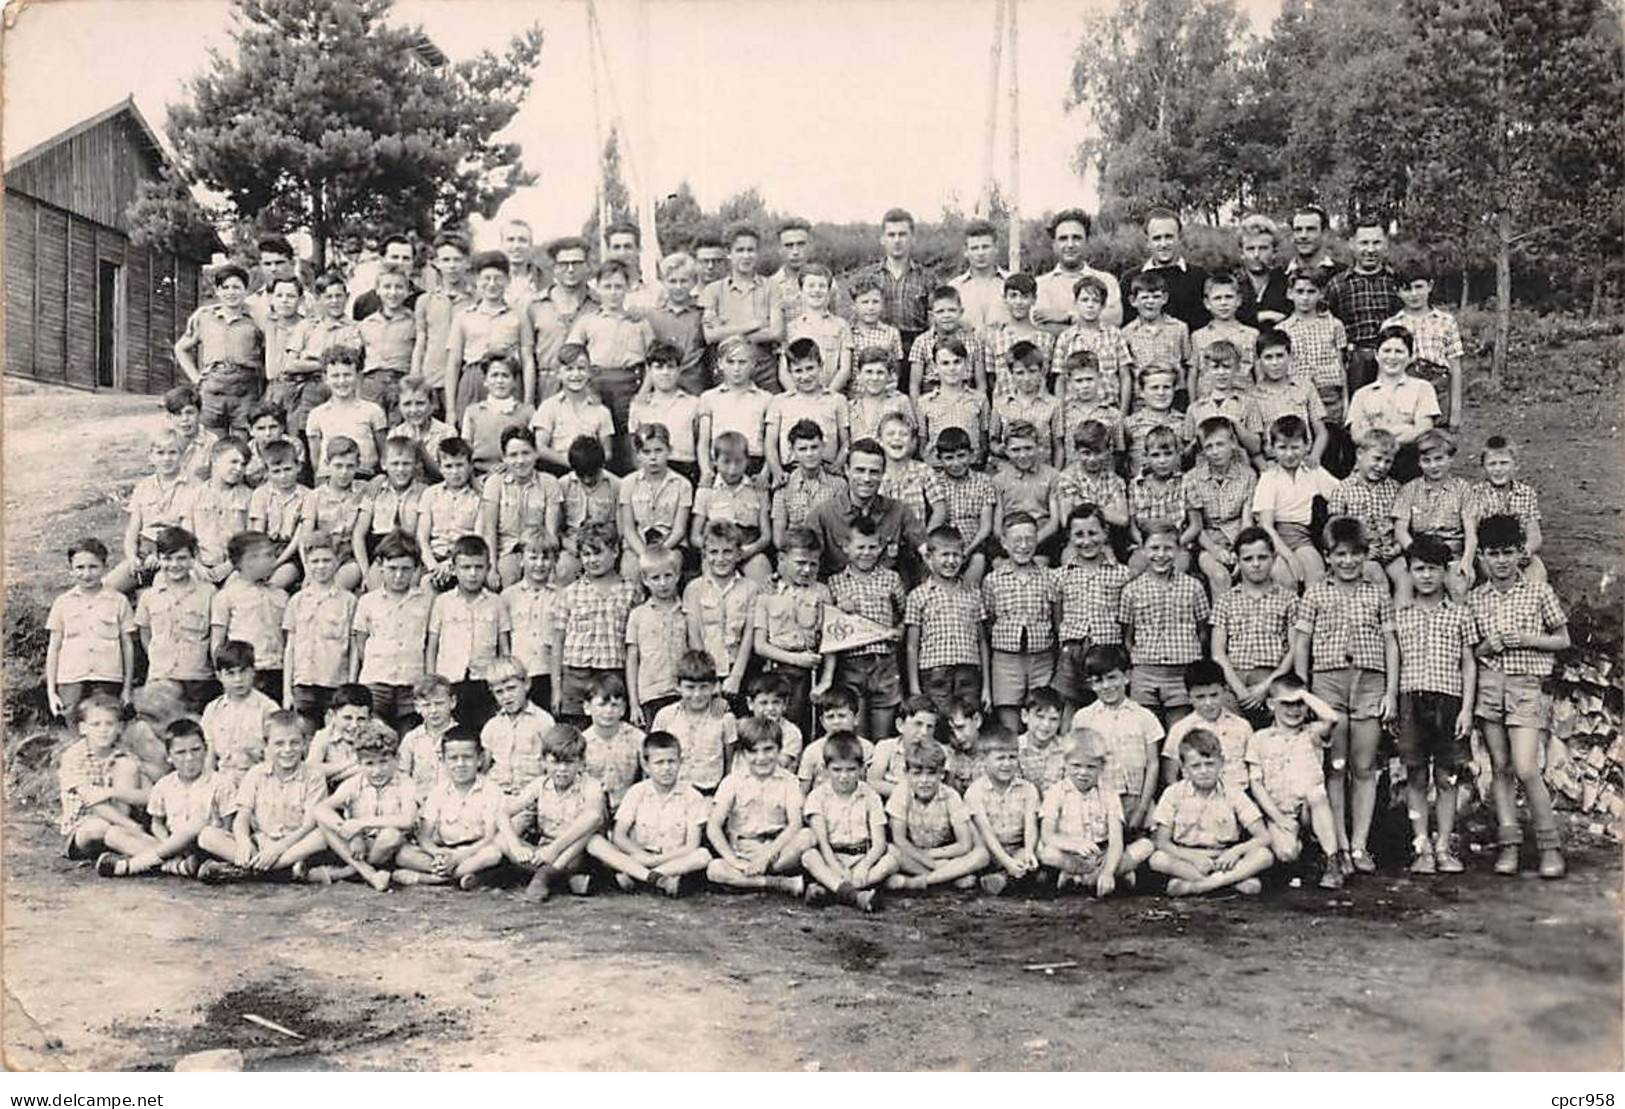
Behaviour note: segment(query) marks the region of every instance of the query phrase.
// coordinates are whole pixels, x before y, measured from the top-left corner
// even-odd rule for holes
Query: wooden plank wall
[[[110,228],[123,229],[125,210],[135,196],[139,182],[157,176],[157,156],[146,148],[129,113],[119,113],[82,133],[43,152],[7,174],[7,187]]]
[[[8,372],[32,376],[35,345],[35,280],[36,266],[35,207],[31,199],[8,191],[5,195],[5,323],[6,327],[5,358]]]

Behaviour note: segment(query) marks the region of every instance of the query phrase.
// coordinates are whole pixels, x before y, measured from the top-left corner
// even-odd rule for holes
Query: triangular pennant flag
[[[845,613],[833,605],[824,605],[820,651],[829,652],[855,649],[892,638],[892,629],[861,616]]]

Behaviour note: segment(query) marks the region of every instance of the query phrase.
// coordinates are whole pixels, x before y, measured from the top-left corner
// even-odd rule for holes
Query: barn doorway
[[[101,260],[98,268],[96,383],[98,388],[122,389],[124,385],[124,341],[125,321],[123,287],[124,283],[123,266],[117,262]]]

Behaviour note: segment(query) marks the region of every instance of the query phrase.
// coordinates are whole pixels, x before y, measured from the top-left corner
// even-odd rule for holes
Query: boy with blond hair
[[[1074,727],[1063,748],[1065,774],[1045,791],[1039,817],[1038,862],[1057,871],[1056,891],[1076,885],[1090,890],[1097,896],[1106,897],[1116,890],[1119,878],[1132,888],[1134,872],[1152,855],[1152,842],[1144,837],[1125,845],[1123,812],[1116,792],[1102,785],[1105,756],[1099,735],[1086,727]]]
[[[1246,794],[1233,791],[1221,783],[1223,756],[1218,738],[1206,729],[1195,728],[1185,737],[1180,746],[1181,780],[1170,787],[1159,799],[1153,818],[1155,848],[1148,861],[1152,869],[1169,876],[1167,893],[1174,897],[1206,893],[1231,886],[1243,894],[1256,895],[1263,889],[1259,876],[1275,863],[1263,814]]]
[[[799,873],[802,856],[812,845],[813,835],[805,828],[803,794],[795,776],[780,765],[781,739],[778,725],[752,716],[739,724],[740,756],[745,760],[747,772],[727,775],[718,789],[707,824],[707,833],[716,856],[707,866],[707,876],[712,883],[733,889],[777,891],[799,898],[805,894],[806,883]]]
[[[991,857],[991,865],[978,881],[984,893],[995,896],[1004,892],[1010,882],[1034,876],[1038,868],[1038,811],[1041,798],[1038,787],[1018,776],[1019,756],[1016,738],[997,724],[983,732],[977,746],[985,769],[965,792],[965,804],[979,836]]]
[[[888,889],[919,891],[950,883],[968,889],[990,862],[989,850],[979,842],[969,811],[958,792],[944,781],[949,752],[930,736],[908,740],[902,752],[907,777],[892,791],[886,805],[892,844],[900,868],[886,883]]]

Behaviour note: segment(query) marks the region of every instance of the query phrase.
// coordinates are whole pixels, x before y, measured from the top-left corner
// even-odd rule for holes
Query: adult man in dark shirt
[[[900,330],[903,351],[910,351],[914,340],[929,327],[929,296],[936,283],[934,277],[911,256],[915,222],[913,216],[902,208],[887,210],[882,219],[883,258],[848,275],[845,283],[848,296],[853,283],[864,277],[874,278],[882,290],[883,300],[882,320]]]
[[[885,468],[885,454],[879,443],[871,438],[862,438],[853,444],[847,457],[847,487],[820,502],[808,517],[807,524],[820,538],[823,548],[823,568],[826,576],[841,571],[847,564],[845,549],[852,525],[862,516],[873,520],[883,543],[883,563],[896,569],[908,585],[919,579],[919,549],[925,538],[923,523],[908,506],[878,492]]]
[[[1285,271],[1276,264],[1279,232],[1274,222],[1264,215],[1252,215],[1242,220],[1240,227],[1241,266],[1236,271],[1242,301],[1236,317],[1243,323],[1256,329],[1276,325],[1292,311],[1288,297]]]
[[[1157,208],[1148,213],[1145,224],[1150,256],[1140,268],[1123,275],[1119,280],[1125,324],[1136,318],[1130,285],[1135,273],[1152,272],[1161,274],[1168,291],[1167,314],[1184,322],[1193,333],[1212,319],[1203,304],[1206,270],[1187,262],[1182,253],[1182,223],[1178,215],[1169,209]]]
[[[382,259],[384,263],[399,266],[409,275],[415,274],[415,252],[411,240],[403,234],[394,233],[386,237],[382,245]],[[357,297],[352,306],[352,318],[357,321],[365,319],[380,309],[382,305],[375,288],[364,292]],[[409,310],[414,309],[417,300],[423,292],[414,279],[409,278],[409,287],[404,307]]]
[[[1324,209],[1314,204],[1304,204],[1294,211],[1291,223],[1291,232],[1294,254],[1285,267],[1288,278],[1303,268],[1319,269],[1328,280],[1345,267],[1331,255],[1324,243],[1329,226],[1328,216]]]

